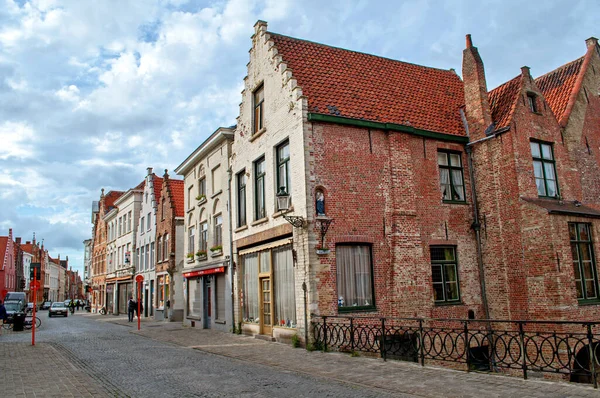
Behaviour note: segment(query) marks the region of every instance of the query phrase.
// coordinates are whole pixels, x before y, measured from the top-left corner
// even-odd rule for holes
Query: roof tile
[[[458,109],[464,104],[463,83],[454,71],[437,69],[408,63],[288,37],[269,32],[279,53],[302,89],[303,94],[308,97],[308,112],[386,123],[409,125],[419,129],[457,135],[465,135]]]
[[[175,211],[176,217],[183,217],[185,212],[184,207],[184,181],[182,180],[169,179],[168,181],[171,192],[173,202],[175,206]]]
[[[520,92],[522,87],[522,75],[520,75],[488,92],[488,96],[493,121],[496,129],[500,129],[509,126],[517,101]]]

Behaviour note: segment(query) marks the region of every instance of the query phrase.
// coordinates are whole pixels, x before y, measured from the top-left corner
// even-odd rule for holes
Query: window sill
[[[362,306],[342,307],[338,307],[338,313],[344,313],[359,312],[363,312],[376,311],[377,310],[375,305],[370,305],[368,306]]]
[[[544,196],[538,195],[538,198],[542,199],[553,200],[559,200],[559,197],[557,196]]]
[[[223,254],[222,250],[218,250],[218,251],[211,252],[211,257],[215,257],[222,256]]]
[[[192,208],[188,208],[186,211],[186,213],[189,213],[193,211],[194,209],[194,207],[190,207]]]
[[[586,300],[578,299],[578,305],[581,306],[600,305],[600,299],[594,299]]]
[[[446,200],[442,200],[443,204],[455,204],[464,205],[468,205],[469,203],[465,201],[458,201]]]
[[[294,205],[290,206],[288,210],[284,211],[278,211],[273,214],[272,217],[274,219],[278,218],[284,215],[285,214],[293,212],[294,208],[293,206]]]
[[[252,142],[258,138],[266,132],[266,127],[264,127],[250,137],[249,140],[251,142]]]
[[[216,197],[222,193],[222,189],[214,193],[211,197],[211,199],[215,198]]]
[[[441,307],[448,306],[458,306],[463,305],[465,304],[461,301],[449,302],[445,302],[439,301],[441,302],[434,302],[434,305],[437,306]]]
[[[244,226],[241,226],[235,229],[234,232],[237,233],[248,229],[248,226],[246,225],[242,225]]]
[[[197,202],[197,206],[199,207],[206,203],[207,201],[206,197],[203,199],[202,199]]]
[[[218,320],[213,321],[216,323],[214,324],[218,324],[225,325],[226,323],[226,321]]]
[[[207,255],[202,255],[204,256],[196,256],[196,261],[200,262],[202,261],[206,261],[207,259]]]
[[[193,257],[192,259],[188,258],[187,261],[188,264],[195,262],[194,261]]]
[[[264,217],[264,218],[259,219],[255,221],[250,224],[252,226],[256,226],[268,222],[268,217]]]

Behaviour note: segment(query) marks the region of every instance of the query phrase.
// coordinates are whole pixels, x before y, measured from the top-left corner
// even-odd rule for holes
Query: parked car
[[[51,317],[57,315],[61,315],[65,317],[69,316],[68,315],[68,309],[66,305],[62,302],[54,302],[49,309],[48,316]]]
[[[8,292],[5,297],[3,301],[21,301],[25,303],[27,302],[26,293],[22,292]]]
[[[27,305],[27,312],[33,312],[34,307],[34,303],[33,302],[29,302]],[[37,307],[35,307],[36,309],[37,311]]]
[[[43,310],[46,310],[50,308],[53,303],[52,301],[45,301],[41,306],[42,311]]]
[[[27,308],[27,303],[26,301],[16,300],[9,300],[5,299],[4,303],[7,313],[7,314],[11,314],[15,312],[26,312]]]

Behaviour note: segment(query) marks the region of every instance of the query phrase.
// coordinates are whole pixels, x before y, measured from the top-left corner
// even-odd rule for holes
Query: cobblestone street
[[[0,395],[8,397],[58,396],[62,397],[97,396],[141,397],[170,396],[253,396],[282,397],[286,396],[365,397],[385,396],[456,397],[600,397],[600,393],[587,385],[531,380],[426,367],[404,362],[350,356],[346,354],[311,352],[276,343],[267,342],[250,337],[184,327],[179,324],[146,321],[138,333],[135,323],[129,323],[123,318],[78,313],[65,319],[49,319],[42,313],[42,326],[37,334],[36,347],[30,347],[31,332],[4,332],[0,336]]]

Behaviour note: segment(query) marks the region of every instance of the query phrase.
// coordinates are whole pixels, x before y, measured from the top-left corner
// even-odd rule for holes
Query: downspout
[[[481,226],[479,219],[478,205],[472,156],[472,149],[470,145],[466,143],[465,147],[466,151],[470,177],[472,199],[473,201],[473,214],[474,220],[472,227],[475,232],[477,249],[477,259],[479,271],[480,286],[485,319],[490,319],[489,307],[487,297],[482,250],[481,233]],[[467,137],[470,138],[468,124],[463,109],[460,109],[460,113]]]
[[[229,234],[229,266],[231,298],[231,311],[232,333],[236,333],[235,314],[234,284],[234,279],[233,275],[234,271],[233,250],[233,237],[232,220],[231,197],[232,169],[231,164],[227,170],[228,174],[228,199],[227,210],[228,214]]]

